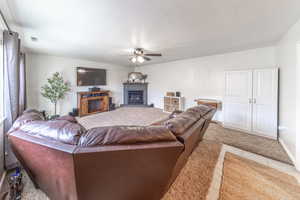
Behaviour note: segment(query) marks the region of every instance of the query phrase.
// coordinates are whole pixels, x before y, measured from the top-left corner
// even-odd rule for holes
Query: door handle
[[[254,98],[253,101],[254,104],[256,104],[256,98]]]
[[[252,102],[252,99],[250,97],[249,99],[249,104],[253,103]]]

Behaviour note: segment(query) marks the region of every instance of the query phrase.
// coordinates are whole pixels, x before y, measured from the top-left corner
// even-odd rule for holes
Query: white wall
[[[190,107],[195,105],[194,100],[198,98],[214,98],[222,100],[224,89],[224,71],[227,70],[238,69],[261,68],[275,67],[275,47],[267,47],[263,48],[250,50],[232,53],[184,60],[153,65],[149,65],[135,68],[135,71],[139,71],[148,75],[147,82],[149,82],[149,103],[154,103],[155,107],[163,108],[163,103],[162,98],[167,91],[180,91],[185,98],[185,108]],[[220,110],[216,116],[216,119],[222,121],[222,114]]]
[[[294,160],[295,160],[297,156],[298,169],[300,165],[300,138],[299,134],[300,129],[299,125],[300,125],[299,117],[297,121],[297,116],[299,116],[299,105],[300,107],[299,98],[299,66],[300,50],[299,46],[300,38],[300,20],[288,31],[278,44],[277,47],[276,54],[277,62],[281,69],[280,78],[280,102],[279,109],[280,115],[279,119],[280,123],[280,137],[281,141]]]
[[[123,102],[123,87],[122,83],[127,80],[128,74],[129,72],[133,71],[133,68],[113,65],[110,64],[93,62],[68,58],[51,56],[35,54],[28,54],[26,58],[27,78],[27,99],[28,107],[43,110],[49,111],[53,113],[54,107],[48,100],[40,95],[41,88],[46,82],[47,78],[51,77],[53,73],[57,72],[61,73],[65,81],[69,81],[72,87],[72,91],[67,94],[65,99],[60,101],[58,104],[58,114],[66,114],[72,110],[72,108],[77,107],[77,91],[87,91],[89,87],[76,87],[76,67],[80,66],[85,67],[90,67],[107,69],[107,86],[102,86],[101,88],[109,90],[112,92],[113,100],[117,105]]]
[[[5,121],[0,120],[0,160],[1,158],[0,165],[0,178],[1,178],[4,171],[4,162],[3,164],[4,158],[4,140],[3,142],[4,138],[3,140],[4,136],[2,135],[4,135],[4,131],[3,122]]]

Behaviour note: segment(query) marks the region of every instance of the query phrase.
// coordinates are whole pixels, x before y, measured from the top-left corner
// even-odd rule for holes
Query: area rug
[[[168,192],[164,196],[163,200],[225,200],[251,200],[264,199],[269,200],[273,199],[296,200],[300,200],[300,177],[298,172],[290,165],[263,157],[259,155],[244,151],[231,146],[214,143],[210,141],[202,141],[193,153]],[[218,155],[217,162],[215,156]]]
[[[281,200],[296,199],[300,200],[300,189],[299,184],[296,179],[292,176],[275,169],[266,166],[251,160],[243,158],[234,154],[230,153],[226,153],[225,156],[223,171],[223,176],[220,193],[220,200],[239,200],[264,199],[268,200],[275,199]]]
[[[204,140],[198,146],[190,156],[186,165],[181,171],[179,175],[168,191],[161,200],[215,200],[219,199],[224,200],[237,200],[241,199],[245,200],[268,199],[300,200],[300,186],[298,183],[300,179],[298,173],[293,166],[273,160],[248,152],[239,149],[234,147],[210,141]],[[27,200],[48,200],[48,198],[42,191],[35,189],[32,183],[25,173],[24,182],[25,186],[22,199]]]
[[[144,126],[149,125],[160,120],[165,119],[170,115],[168,114],[163,112],[161,109],[148,107],[122,107],[113,111],[100,113],[87,116],[79,118],[78,116],[77,121],[81,124],[87,129],[102,126],[127,125],[131,125]]]

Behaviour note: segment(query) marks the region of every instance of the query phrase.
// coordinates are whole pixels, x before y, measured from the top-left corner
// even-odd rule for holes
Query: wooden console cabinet
[[[78,92],[77,95],[77,104],[78,112],[80,117],[84,116],[101,112],[104,112],[109,110],[109,96],[110,92],[108,91],[106,91],[102,90],[104,91],[90,92]]]
[[[197,99],[194,101],[198,104],[196,105],[206,105],[211,106],[217,109],[221,108],[222,102],[218,100],[210,99]]]

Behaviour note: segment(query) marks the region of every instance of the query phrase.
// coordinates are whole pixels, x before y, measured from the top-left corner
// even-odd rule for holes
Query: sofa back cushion
[[[56,120],[64,120],[74,123],[78,123],[75,117],[68,115],[64,115],[62,116],[61,116],[55,119]]]
[[[23,125],[30,122],[35,121],[40,121],[45,120],[43,114],[35,110],[31,110],[33,109],[24,111],[24,114],[17,118],[13,125],[8,132],[8,134],[18,129]]]
[[[26,133],[37,137],[53,139],[63,143],[75,145],[77,144],[80,137],[85,131],[85,130],[81,125],[76,123],[72,123],[66,120],[54,120],[52,121],[33,121],[29,123],[27,123],[20,127],[20,130]]]
[[[188,109],[184,112],[180,114],[179,114],[173,118],[170,119],[165,122],[165,126],[170,130],[177,136],[184,134],[184,132],[200,119],[202,117],[209,112],[213,108],[204,105],[200,105],[200,106],[193,107]]]
[[[197,121],[197,118],[191,117],[190,117],[187,115],[180,115],[176,117],[168,120],[165,122],[165,126],[173,133],[174,133],[174,135],[178,136],[182,134]]]
[[[78,144],[80,146],[88,146],[105,145],[124,144],[147,143],[155,142],[170,141],[176,141],[175,137],[166,127],[162,126],[111,126],[107,127],[101,127],[93,128],[89,130],[84,134],[81,137]]]
[[[192,107],[186,110],[186,112],[191,112],[199,114],[201,118],[202,117],[206,115],[206,114],[212,110],[213,110],[213,108],[209,106],[203,105],[197,105],[199,106]]]

